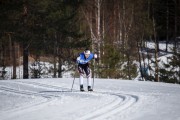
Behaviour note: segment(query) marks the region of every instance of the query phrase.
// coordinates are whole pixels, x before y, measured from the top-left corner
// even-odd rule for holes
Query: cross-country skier
[[[78,71],[80,75],[79,81],[80,83],[80,91],[84,91],[83,84],[83,76],[86,76],[87,78],[88,91],[93,91],[91,83],[91,69],[89,68],[89,64],[88,62],[93,59],[97,59],[97,54],[95,54],[91,53],[89,49],[86,49],[84,52],[80,53],[76,60],[78,64]]]

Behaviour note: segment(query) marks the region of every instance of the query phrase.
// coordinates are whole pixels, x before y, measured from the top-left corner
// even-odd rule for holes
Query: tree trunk
[[[8,63],[11,67],[12,63],[12,44],[11,33],[9,31],[7,34],[9,38],[9,61]],[[12,69],[10,73],[11,73],[10,77],[11,76],[10,78],[12,78]]]
[[[148,18],[150,21],[150,7],[151,5],[150,6],[151,2],[150,4],[151,0],[148,0]],[[148,66],[150,66],[150,55],[148,51],[147,50],[148,60]],[[152,40],[152,36],[150,34],[149,39],[151,42]],[[152,75],[150,70],[149,68],[150,76]]]
[[[28,45],[24,43],[23,46],[23,79],[28,79],[29,78],[28,69],[28,59],[29,51],[27,46]]]
[[[143,74],[144,71],[142,71],[144,69],[145,65],[145,57],[144,53],[142,53],[144,45],[143,39],[144,37],[143,38],[144,34],[143,33],[141,40],[140,46],[141,54],[140,55],[142,56],[141,63],[140,67],[141,65],[140,69],[141,69],[142,81],[144,79],[145,81],[145,78]]]
[[[176,51],[177,49],[177,0],[174,0],[175,11],[175,15],[174,22],[175,23],[174,26],[174,42],[175,40],[174,45]]]
[[[1,54],[1,62],[0,60],[2,68],[2,69],[1,73],[2,71],[2,76],[0,76],[1,77],[4,79],[5,79],[5,73],[4,75],[5,71],[5,66],[6,68],[5,63],[5,45],[3,43],[4,42],[1,38],[0,40],[2,40],[2,42],[1,51],[2,49]]]
[[[157,46],[158,41],[157,43],[156,29],[155,19],[153,17],[153,26],[154,32],[153,30],[154,34],[154,38],[155,48],[155,81],[158,82],[159,82],[159,72],[158,59],[158,44]]]
[[[169,3],[168,5],[168,0],[167,0],[167,4],[166,17],[166,53],[168,51],[168,47],[169,35],[169,5],[168,7]]]
[[[122,40],[122,21],[120,8],[120,4],[118,4],[118,22],[119,24],[118,28],[119,32],[118,30],[119,38],[118,37],[119,41],[118,42],[121,46]]]
[[[97,44],[98,58],[101,58],[101,48],[100,50],[101,44],[101,28],[100,30],[101,24],[100,25],[101,17],[101,3],[102,1],[101,0],[97,0],[96,6],[97,8],[97,13],[96,11],[97,17],[96,16],[97,24],[97,29],[96,27],[97,33]],[[99,65],[101,63],[100,59],[99,61]]]
[[[127,52],[127,56],[128,62],[127,60],[128,72],[128,79],[131,80],[130,65],[130,56]]]
[[[13,61],[13,77],[11,78],[16,79],[16,45],[14,41],[13,40],[13,45],[12,50],[13,54],[12,52],[13,57],[12,55]]]
[[[62,66],[62,60],[60,56],[59,56],[58,69],[58,78],[62,78],[62,71],[63,73]]]
[[[124,22],[126,13],[125,4],[125,0],[123,0],[123,4],[122,2],[123,6],[123,10],[122,21],[123,19],[122,23],[123,21],[122,27],[123,25],[122,30],[122,48],[123,58],[123,62],[125,62],[125,53],[124,55],[125,51],[125,32],[126,34],[125,27],[125,23]]]
[[[27,41],[29,40],[24,40],[27,38],[24,38],[23,49],[23,79],[28,79],[29,78],[28,69],[28,59],[29,51],[28,48],[29,50],[28,46],[29,48]],[[23,20],[24,24],[24,29],[26,34],[27,33],[26,28],[27,30],[27,15],[28,11],[27,13],[27,7],[25,3],[24,5],[23,12],[24,22]]]
[[[56,75],[57,71],[56,64],[57,60],[56,62],[57,50],[57,37],[56,32],[54,38],[55,38],[54,41],[54,72],[53,70],[54,74],[53,77],[54,78],[58,77]]]
[[[142,70],[141,59],[141,55],[140,46],[138,42],[137,43],[138,51],[139,63],[139,68],[142,80],[143,80]]]
[[[56,78],[56,74],[57,70],[56,65],[56,56],[54,54],[54,65],[53,63],[54,67],[53,74],[54,72],[53,77],[54,78]]]
[[[0,41],[1,45],[0,43],[0,65],[3,66],[3,54],[4,52],[3,47],[3,43],[4,42]],[[0,40],[2,40],[1,38]]]

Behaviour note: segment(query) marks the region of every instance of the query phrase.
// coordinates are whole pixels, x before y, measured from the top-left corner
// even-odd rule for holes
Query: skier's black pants
[[[91,73],[89,66],[89,64],[87,63],[85,64],[78,64],[78,70],[80,74],[84,74],[84,71],[87,77],[90,76],[90,71]]]

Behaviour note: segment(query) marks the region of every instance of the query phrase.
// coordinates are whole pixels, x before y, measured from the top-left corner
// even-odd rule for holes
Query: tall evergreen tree
[[[175,52],[174,55],[172,57],[168,57],[167,63],[163,63],[163,66],[160,70],[160,81],[170,83],[179,83],[180,85],[180,53]],[[175,49],[173,50],[175,51]]]

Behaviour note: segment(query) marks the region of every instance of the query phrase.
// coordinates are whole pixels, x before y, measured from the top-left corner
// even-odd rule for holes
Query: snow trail
[[[71,89],[72,79],[39,79],[37,80],[31,79],[29,80],[7,80],[0,81],[0,119],[3,120],[25,120],[50,120],[60,120],[58,119],[67,120],[110,120],[108,119],[115,120],[119,119],[130,120],[153,120],[151,119],[160,120],[163,118],[163,120],[179,120],[180,116],[178,111],[180,110],[179,103],[180,105],[180,86],[178,85],[160,83],[146,82],[129,81],[109,80],[96,80],[95,91],[93,92],[79,92],[79,85],[78,81],[75,81],[74,88],[72,92]],[[159,112],[159,115],[156,115],[157,111]],[[172,112],[172,115],[167,114]]]

